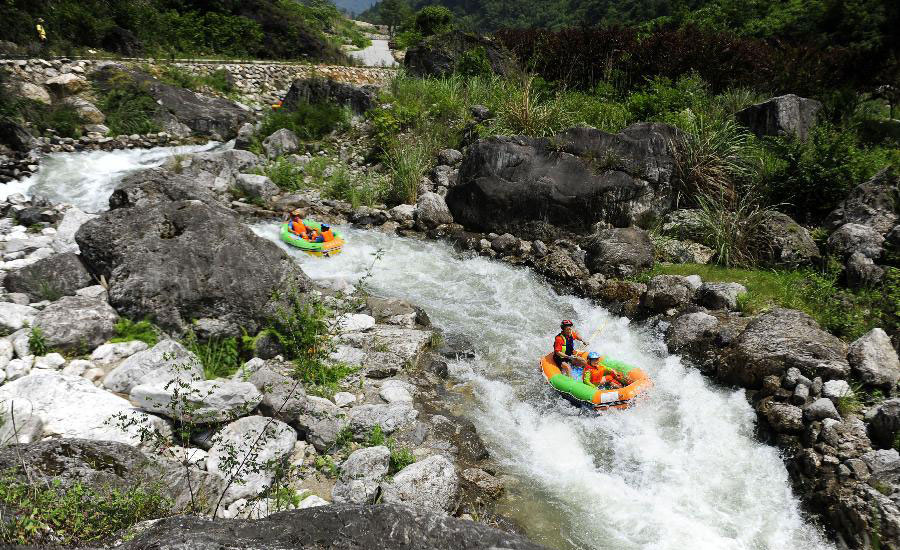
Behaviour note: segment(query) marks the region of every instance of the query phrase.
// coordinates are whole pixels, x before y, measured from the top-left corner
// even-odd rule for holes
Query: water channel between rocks
[[[354,285],[372,264],[376,249],[385,251],[366,284],[373,294],[406,299],[425,308],[435,326],[448,335],[463,335],[474,344],[477,358],[452,361],[450,408],[473,420],[508,484],[500,510],[523,525],[531,539],[554,548],[589,549],[833,549],[802,514],[777,451],[754,440],[755,415],[742,393],[717,387],[667,352],[658,337],[581,299],[560,295],[527,269],[457,253],[445,243],[404,238],[344,227],[349,242],[341,256],[323,260],[304,255],[278,242],[278,223],[254,225],[255,232],[280,244],[315,280],[342,280]],[[648,398],[634,409],[597,415],[578,411],[549,391],[538,371],[538,358],[548,351],[561,318],[573,318],[585,338],[596,328],[609,321],[591,349],[643,367],[656,382]],[[0,187],[0,196],[21,191],[76,205],[88,211],[102,210],[116,182],[131,171],[161,163],[166,156],[198,149],[199,148],[52,155],[31,179]]]

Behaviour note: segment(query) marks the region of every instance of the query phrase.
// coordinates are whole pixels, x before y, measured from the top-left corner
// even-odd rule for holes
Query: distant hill
[[[352,14],[359,14],[368,9],[379,1],[377,0],[333,0],[334,4],[340,9]]]

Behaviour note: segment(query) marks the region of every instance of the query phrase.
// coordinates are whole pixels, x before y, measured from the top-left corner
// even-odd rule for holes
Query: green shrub
[[[44,356],[50,351],[46,341],[46,339],[42,329],[38,326],[33,326],[30,331],[29,338],[29,349],[32,354],[36,356]]]
[[[490,76],[493,72],[491,65],[487,57],[485,48],[480,46],[469,50],[461,55],[456,65],[455,72],[461,76],[466,77]]]
[[[390,446],[391,455],[390,453],[389,474],[393,474],[402,470],[416,461],[415,457],[408,448],[395,444],[395,445]]]
[[[385,445],[386,438],[380,425],[375,425],[371,430],[366,442],[366,445],[370,447],[377,446]]]
[[[292,110],[280,109],[267,113],[257,134],[264,138],[281,129],[285,128],[292,131],[302,140],[318,140],[336,130],[345,127],[349,120],[348,111],[343,107],[333,104],[318,104],[300,103]]]
[[[106,124],[109,128],[112,135],[146,134],[160,131],[161,127],[153,118],[158,114],[160,107],[154,99],[142,86],[128,79],[126,75],[121,78],[113,78],[108,88],[100,91],[101,100],[98,106],[106,116]]]
[[[425,37],[444,33],[452,29],[454,16],[450,10],[442,6],[427,6],[419,11],[415,16],[415,29]]]
[[[83,121],[74,106],[62,103],[56,103],[52,105],[46,105],[42,103],[28,100],[22,100],[17,103],[17,110],[20,117],[25,120],[31,122],[36,129],[43,134],[48,130],[53,129],[57,135],[62,137],[77,138],[81,136]]]
[[[806,143],[794,138],[777,138],[769,141],[768,145],[777,160],[770,173],[765,174],[764,183],[770,203],[787,203],[789,214],[802,222],[818,222],[824,219],[846,196],[850,190],[896,159],[887,150],[860,148],[856,134],[852,129],[840,129],[829,123],[823,123],[812,129]]]
[[[285,191],[295,191],[303,187],[303,170],[283,157],[280,157],[265,164],[260,170],[261,174],[269,177],[276,186]]]
[[[158,341],[158,333],[154,326],[147,320],[136,322],[126,318],[122,318],[114,325],[116,336],[109,340],[113,343],[134,341],[136,340],[144,342],[151,347],[155,346]]]
[[[163,517],[171,513],[172,502],[156,488],[137,487],[124,490],[95,491],[76,482],[71,487],[63,489],[59,480],[55,480],[49,485],[23,483],[10,475],[0,480],[0,500],[10,512],[0,525],[0,541],[11,544],[61,544],[66,546],[87,544],[107,540],[139,522]]]
[[[666,116],[689,109],[696,111],[703,111],[709,100],[709,93],[706,83],[695,74],[681,76],[674,84],[670,78],[658,76],[649,81],[643,89],[629,95],[626,100],[626,105],[635,120],[657,120],[667,122]]]
[[[301,297],[295,293],[282,297],[276,296],[276,299],[284,304],[274,318],[269,330],[276,336],[284,351],[284,356],[293,362],[294,368],[291,376],[303,383],[309,393],[330,397],[338,390],[338,383],[355,370],[351,367],[330,361],[332,346],[329,321],[331,312],[320,303]]]

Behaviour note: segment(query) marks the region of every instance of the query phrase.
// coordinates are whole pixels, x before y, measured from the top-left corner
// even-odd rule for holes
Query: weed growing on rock
[[[147,320],[136,322],[126,318],[122,318],[114,325],[116,336],[110,339],[110,343],[127,342],[137,340],[144,342],[150,347],[155,346],[158,341],[158,333],[154,326]]]
[[[314,465],[317,470],[332,478],[338,478],[340,471],[332,458],[328,455],[319,455],[316,456]]]
[[[42,356],[47,354],[49,350],[43,331],[38,325],[31,328],[28,341],[29,345],[29,349],[32,354],[36,356]]]
[[[862,390],[861,384],[853,384],[850,391],[838,397],[836,405],[838,410],[842,417],[846,417],[846,415],[858,413],[863,407],[863,402],[861,398]]]
[[[385,446],[390,450],[389,475],[393,475],[416,461],[415,457],[409,449],[401,445],[392,437],[386,437],[380,425],[376,425],[371,430],[365,442],[366,447]]]
[[[703,228],[703,232],[707,237],[704,243],[715,251],[717,263],[729,267],[742,266],[747,267],[756,265],[759,257],[763,252],[758,245],[760,232],[775,212],[775,208],[759,205],[753,193],[744,191],[736,195],[732,194],[723,189],[717,192],[701,192],[696,196],[700,209],[699,221]]]
[[[284,109],[274,111],[267,113],[261,124],[258,135],[265,137],[281,129],[287,129],[293,131],[301,140],[319,140],[336,130],[346,127],[350,117],[348,110],[343,107],[332,104],[315,104],[301,103],[290,110]]]
[[[11,544],[32,544],[55,543],[65,545],[80,545],[107,539],[124,529],[142,521],[164,517],[170,514],[172,503],[157,487],[137,487],[125,490],[114,489],[99,492],[77,483],[65,488],[58,478],[47,486],[22,482],[14,476],[8,474],[0,480],[0,500],[10,513],[0,524],[0,541]]]
[[[108,84],[98,89],[98,95],[102,98],[98,106],[106,116],[106,124],[109,128],[112,135],[146,134],[160,131],[161,128],[154,118],[161,108],[144,87],[133,81],[129,75],[122,73],[111,78]]]

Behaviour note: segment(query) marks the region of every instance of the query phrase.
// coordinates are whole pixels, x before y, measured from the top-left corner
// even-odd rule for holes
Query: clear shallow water
[[[127,175],[141,169],[162,165],[170,156],[211,150],[221,145],[215,141],[205,145],[116,150],[50,154],[41,161],[41,168],[35,175],[0,186],[0,201],[15,193],[21,193],[30,198],[34,196],[45,198],[55,203],[72,204],[87,212],[98,212],[108,209],[108,200],[116,185]]]
[[[684,367],[676,356],[668,356],[656,337],[578,298],[561,296],[527,270],[480,258],[465,258],[443,243],[389,237],[377,232],[343,228],[349,243],[342,255],[325,260],[309,257],[279,242],[277,223],[254,226],[256,232],[282,245],[313,279],[357,282],[372,263],[375,250],[384,249],[384,258],[376,265],[367,284],[376,294],[407,299],[426,308],[434,324],[449,334],[465,334],[479,353],[475,359],[453,362],[454,408],[475,422],[492,455],[510,477],[502,511],[518,520],[533,540],[555,548],[588,549],[728,550],[833,549],[802,516],[792,494],[785,469],[776,451],[753,439],[754,414],[741,393],[714,387],[695,370]],[[648,398],[635,409],[599,415],[579,412],[548,390],[538,371],[538,358],[548,351],[561,318],[573,318],[585,338],[606,321],[606,329],[592,342],[594,350],[642,366],[656,382]],[[162,163],[169,155],[190,152],[180,147],[153,150],[65,154],[47,159],[39,175],[0,192],[34,192],[90,210],[102,210],[115,184],[128,172]]]
[[[377,232],[342,228],[350,242],[342,255],[322,261],[282,245],[314,280],[341,279],[353,284],[367,271],[378,248],[386,252],[366,283],[375,294],[407,299],[424,307],[435,325],[448,333],[465,334],[476,346],[478,357],[452,363],[459,410],[475,422],[495,460],[513,477],[502,510],[519,521],[533,540],[555,548],[614,549],[833,549],[804,518],[790,489],[787,473],[775,449],[755,442],[753,431],[755,415],[741,393],[714,387],[695,370],[682,365],[678,357],[666,354],[658,339],[582,299],[559,295],[527,270],[484,259],[462,257],[445,244],[390,237]],[[585,338],[604,323],[608,323],[590,347],[607,355],[642,366],[656,382],[648,399],[635,409],[598,415],[578,411],[551,393],[538,372],[538,358],[549,350],[561,318],[573,318]],[[277,223],[255,226],[256,233],[279,243]]]

